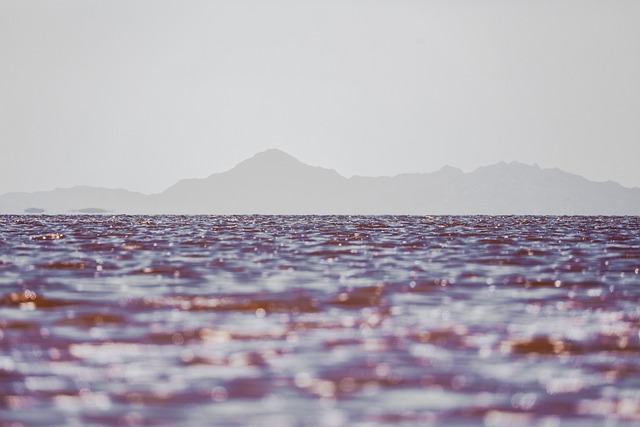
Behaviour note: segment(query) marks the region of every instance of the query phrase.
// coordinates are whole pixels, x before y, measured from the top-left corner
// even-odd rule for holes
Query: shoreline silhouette
[[[614,182],[594,182],[558,169],[547,169],[515,162],[485,166],[468,173],[448,165],[435,172],[401,174],[391,177],[344,177],[332,169],[309,166],[279,149],[269,149],[241,162],[226,172],[215,173],[206,178],[181,180],[161,193],[148,195],[121,189],[109,189],[83,186],[30,193],[7,193],[0,196],[0,214],[36,213],[55,214],[91,213],[128,214],[326,214],[463,215],[477,214],[496,215],[640,215],[640,188],[625,188]]]

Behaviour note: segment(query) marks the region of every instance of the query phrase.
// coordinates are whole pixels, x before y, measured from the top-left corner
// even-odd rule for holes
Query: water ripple
[[[640,421],[640,217],[569,217],[255,216],[38,216],[0,216],[0,420],[8,425],[195,425],[215,422],[220,425],[432,425],[633,426]]]

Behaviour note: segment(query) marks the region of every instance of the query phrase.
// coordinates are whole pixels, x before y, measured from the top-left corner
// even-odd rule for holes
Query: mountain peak
[[[270,149],[257,153],[252,157],[241,162],[229,172],[250,177],[267,177],[272,178],[279,177],[283,179],[308,179],[319,174],[327,176],[327,174],[332,176],[332,178],[341,177],[336,171],[319,167],[315,167],[304,163],[292,156],[279,149]]]
[[[271,148],[258,153],[257,153],[252,157],[248,160],[254,159],[255,160],[267,160],[271,161],[286,160],[300,162],[296,158],[285,152],[279,149],[275,148]]]
[[[272,148],[258,153],[251,157],[239,163],[236,167],[242,169],[248,166],[252,167],[269,165],[271,167],[284,167],[288,165],[293,165],[302,164],[299,160],[279,149]]]

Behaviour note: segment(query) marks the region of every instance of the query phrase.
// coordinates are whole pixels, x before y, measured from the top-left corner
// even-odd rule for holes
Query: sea
[[[0,215],[0,425],[5,426],[400,426],[640,426],[640,217],[520,216],[204,216]]]

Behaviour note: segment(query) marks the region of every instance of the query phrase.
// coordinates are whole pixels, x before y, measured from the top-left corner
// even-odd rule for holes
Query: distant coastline
[[[160,194],[147,195],[122,189],[78,187],[31,193],[8,193],[0,196],[0,214],[58,214],[101,214],[105,213],[156,214],[400,214],[428,215],[449,214],[454,215],[477,214],[500,215],[640,215],[640,189],[624,187],[614,182],[596,182],[556,169],[547,169],[515,162],[502,162],[467,173],[448,165],[433,173],[400,174],[393,177],[343,177],[334,170],[306,165],[288,154],[276,149],[270,149],[242,162],[227,172],[213,174],[206,178],[182,180]]]

